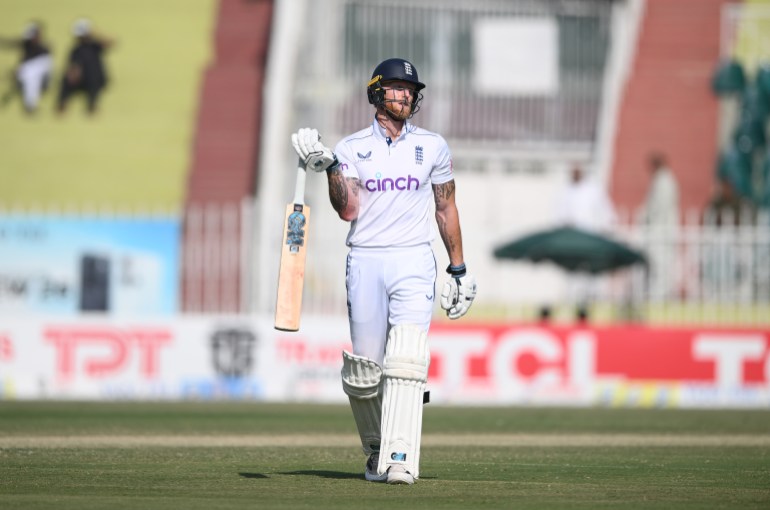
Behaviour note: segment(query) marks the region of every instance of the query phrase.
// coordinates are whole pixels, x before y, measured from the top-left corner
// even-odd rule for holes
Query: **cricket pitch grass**
[[[245,403],[105,403],[0,401],[0,508],[113,509],[217,509],[236,508],[321,509],[400,508],[406,509],[531,508],[770,508],[770,410],[576,409],[511,407],[489,408],[454,408],[429,405],[425,408],[421,477],[414,486],[391,486],[363,481],[364,461],[350,412],[346,406],[288,405]]]

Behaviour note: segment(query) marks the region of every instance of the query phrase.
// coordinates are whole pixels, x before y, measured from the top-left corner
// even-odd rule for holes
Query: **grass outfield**
[[[433,508],[766,508],[770,507],[770,410],[695,411],[677,410],[426,407],[420,480],[412,487],[367,483],[362,478],[363,461],[347,406],[281,405],[226,403],[68,403],[0,402],[0,507],[32,509],[143,508],[284,508],[288,509]]]

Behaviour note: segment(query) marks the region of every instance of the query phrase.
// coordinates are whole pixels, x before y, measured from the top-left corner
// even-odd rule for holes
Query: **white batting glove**
[[[466,314],[472,304],[477,292],[477,287],[475,278],[471,275],[467,274],[465,264],[458,266],[448,266],[447,271],[450,275],[450,279],[445,283],[442,292],[440,302],[442,308],[447,311],[448,318],[453,320],[461,317]]]
[[[308,128],[302,128],[298,132],[291,135],[292,144],[299,157],[304,162],[306,171],[312,170],[318,172],[322,172],[331,169],[337,165],[338,161],[335,154],[330,149],[320,142],[321,137],[316,129]]]

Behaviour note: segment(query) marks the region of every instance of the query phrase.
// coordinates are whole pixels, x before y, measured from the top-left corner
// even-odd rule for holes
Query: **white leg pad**
[[[348,395],[351,407],[361,440],[364,452],[369,455],[379,450],[381,441],[381,422],[382,406],[381,389],[382,369],[378,364],[368,358],[343,351],[342,383],[344,392]]]
[[[391,465],[402,464],[416,479],[419,475],[420,446],[423,406],[423,396],[426,386],[430,359],[427,342],[427,334],[421,327],[411,324],[396,325],[391,329],[388,339],[384,361],[384,380],[381,453],[379,457],[378,472],[383,475]]]

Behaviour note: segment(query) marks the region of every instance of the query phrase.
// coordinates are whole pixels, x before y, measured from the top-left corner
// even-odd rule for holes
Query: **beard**
[[[406,100],[384,100],[384,106],[385,110],[388,115],[395,120],[403,121],[410,117],[412,110],[412,103]]]

